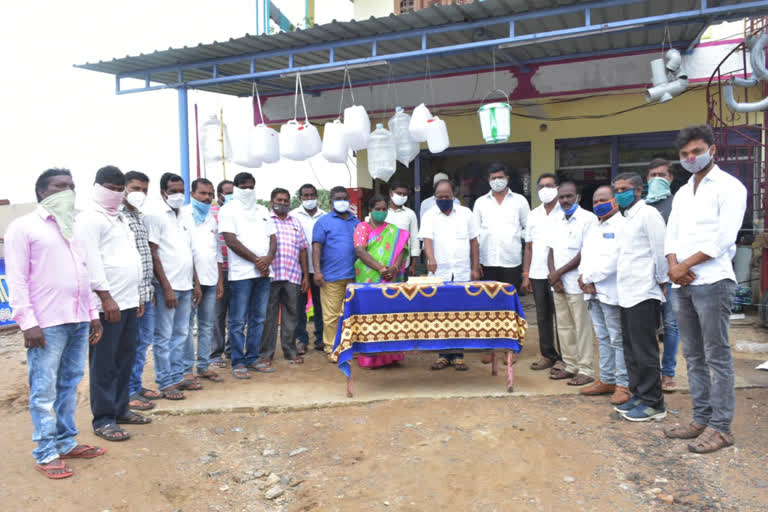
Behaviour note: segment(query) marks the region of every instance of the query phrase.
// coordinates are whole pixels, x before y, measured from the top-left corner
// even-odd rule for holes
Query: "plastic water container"
[[[419,143],[412,138],[410,134],[409,128],[411,117],[403,111],[402,107],[397,106],[395,115],[388,121],[388,127],[395,139],[396,155],[397,161],[401,162],[403,165],[408,166],[415,158],[419,152]]]
[[[323,156],[327,161],[337,163],[345,163],[348,156],[349,147],[344,126],[339,119],[332,122],[325,123],[324,128],[324,133],[322,143],[322,152]]]
[[[431,153],[440,153],[449,147],[450,143],[446,124],[443,120],[436,116],[427,121],[427,140],[428,148]]]
[[[418,142],[423,142],[427,140],[427,126],[428,120],[432,118],[432,116],[428,108],[423,103],[415,107],[409,124],[409,131],[412,138]]]
[[[234,161],[238,165],[249,168],[258,168],[262,166],[262,161],[256,151],[258,144],[257,135],[255,126],[250,126],[248,129],[248,133],[247,144],[243,145],[237,145]]]
[[[367,113],[364,107],[359,105],[348,107],[344,110],[344,126],[347,136],[347,140],[351,148],[356,151],[366,149],[371,131],[371,124]]]
[[[225,160],[230,160],[232,157],[232,149],[226,125],[222,126],[217,115],[213,114],[205,121],[201,127],[201,132],[202,154],[205,161],[214,162]],[[222,131],[223,133],[223,141],[222,138]]]
[[[510,114],[511,110],[509,104],[502,102],[497,102],[483,105],[478,110],[483,138],[486,143],[499,143],[506,142],[510,135]]]
[[[280,153],[282,157],[294,160],[304,160],[305,156],[299,136],[299,129],[300,125],[296,119],[287,122],[280,127],[279,141]]]
[[[299,123],[298,136],[300,146],[303,152],[304,158],[309,158],[319,153],[322,148],[322,142],[318,131],[316,127],[308,121]]]
[[[396,169],[396,156],[395,141],[393,136],[390,131],[386,130],[381,123],[377,123],[376,128],[370,136],[367,152],[369,172],[373,178],[387,182],[394,173]]]
[[[280,146],[278,133],[273,129],[265,124],[261,123],[254,127],[249,136],[249,151],[257,158],[265,163],[274,163],[280,160]]]

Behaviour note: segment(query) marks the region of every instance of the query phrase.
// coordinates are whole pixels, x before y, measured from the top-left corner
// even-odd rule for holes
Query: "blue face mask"
[[[624,209],[630,206],[635,200],[635,189],[630,189],[625,191],[615,194],[615,198],[620,208]]]
[[[618,207],[615,200],[611,199],[612,200],[596,203],[598,204],[593,205],[593,212],[597,217],[602,218],[610,214],[615,211]]]
[[[579,205],[576,201],[568,210],[564,210],[566,216],[569,216],[573,214],[579,206]]]
[[[439,209],[443,212],[445,213],[450,211],[453,207],[453,199],[436,199],[436,204]]]
[[[224,203],[222,204],[225,204],[232,201],[234,198],[233,194],[227,194],[223,196],[224,198]]]
[[[191,202],[193,213],[194,219],[196,224],[201,224],[206,218],[209,212],[211,205],[206,203],[201,202],[191,197]]]
[[[646,203],[654,203],[671,196],[670,183],[667,179],[660,177],[653,177],[648,182],[648,194],[646,198]]]

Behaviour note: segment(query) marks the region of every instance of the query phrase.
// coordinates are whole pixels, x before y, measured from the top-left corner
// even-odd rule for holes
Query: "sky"
[[[4,181],[0,198],[16,203],[34,202],[34,182],[40,173],[51,166],[70,168],[75,178],[79,208],[89,199],[96,170],[105,165],[117,165],[122,171],[139,170],[150,176],[150,196],[159,196],[159,179],[164,171],[180,173],[177,97],[176,90],[163,90],[116,96],[114,76],[75,68],[72,65],[118,57],[253,34],[256,28],[256,0],[179,0],[115,2],[100,0],[44,0],[31,2],[6,2],[0,22],[0,45],[3,49],[5,71],[0,87],[0,147],[4,154],[0,175]],[[335,185],[354,186],[355,168],[350,172],[345,165],[329,164],[319,155],[309,163],[285,161],[250,170],[257,178],[257,196],[267,199],[273,187],[281,186],[293,191],[306,182],[329,188]],[[241,148],[252,115],[250,100],[190,90],[189,97],[190,134],[194,137],[194,104],[198,105],[200,124],[223,107],[225,123],[235,148]],[[316,22],[351,19],[353,6],[349,0],[316,0]],[[303,18],[303,1],[279,0],[275,2],[291,20]],[[209,177],[215,184],[222,176],[212,168]],[[229,164],[226,177],[230,178],[240,169]],[[194,148],[189,163],[195,176]]]

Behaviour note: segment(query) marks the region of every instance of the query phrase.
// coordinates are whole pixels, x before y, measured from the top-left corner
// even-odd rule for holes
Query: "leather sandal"
[[[431,364],[431,370],[435,371],[444,369],[450,365],[450,363],[447,359],[440,357],[437,360]]]
[[[692,422],[685,426],[678,426],[664,429],[664,433],[667,438],[678,439],[694,439],[700,436],[706,428],[706,426]]]
[[[551,373],[549,378],[553,380],[562,380],[574,378],[576,374],[562,370],[556,370]]]
[[[550,359],[545,357],[542,357],[530,364],[530,369],[537,371],[545,370],[554,367],[555,362]]]
[[[583,374],[578,374],[571,379],[566,383],[570,386],[582,386],[594,382],[594,378],[588,376]]]
[[[732,434],[728,433],[723,433],[715,430],[710,427],[706,427],[704,431],[698,436],[694,442],[688,445],[688,450],[694,453],[705,454],[714,452],[733,445],[735,440]]]

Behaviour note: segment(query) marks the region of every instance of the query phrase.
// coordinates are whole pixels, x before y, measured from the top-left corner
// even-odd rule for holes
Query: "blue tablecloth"
[[[517,293],[513,285],[485,280],[484,282],[452,282],[437,286],[402,283],[381,284],[352,284],[347,286],[343,312],[334,344],[332,358],[337,361],[341,371],[350,376],[350,361],[355,353],[366,354],[420,350],[475,349],[507,349],[519,354],[527,327],[527,322]]]

